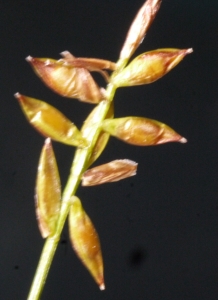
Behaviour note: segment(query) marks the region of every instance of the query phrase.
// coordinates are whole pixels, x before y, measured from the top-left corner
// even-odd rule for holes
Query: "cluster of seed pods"
[[[143,39],[160,6],[161,0],[147,0],[137,14],[128,32],[117,63],[106,60],[91,58],[77,58],[67,51],[61,52],[62,58],[58,60],[47,58],[39,58],[27,57],[27,61],[31,64],[35,72],[47,86],[60,95],[96,105],[85,121],[83,127],[79,130],[76,125],[58,110],[46,102],[19,94],[15,94],[23,111],[29,122],[36,129],[46,138],[39,161],[36,184],[36,213],[40,231],[43,238],[49,238],[55,235],[58,221],[61,213],[62,203],[62,195],[61,186],[57,164],[52,146],[52,140],[75,147],[86,150],[87,155],[82,168],[82,173],[78,175],[78,180],[85,186],[91,186],[120,180],[136,174],[137,163],[126,159],[120,159],[89,169],[90,165],[99,157],[108,142],[109,136],[113,136],[129,144],[143,146],[157,145],[169,142],[178,142],[185,143],[186,139],[166,125],[158,121],[142,117],[130,116],[122,118],[114,118],[113,97],[109,96],[109,91],[112,86],[114,91],[118,88],[152,83],[162,77],[178,64],[187,54],[191,53],[193,49],[177,49],[167,48],[150,51],[141,54],[129,62],[131,57]],[[99,239],[93,224],[83,208],[80,199],[73,193],[68,199],[70,203],[69,216],[69,231],[72,245],[78,256],[97,282],[100,288],[104,290],[103,262]],[[92,71],[99,72],[106,81],[106,89],[98,86],[91,74]],[[107,103],[107,108],[102,115],[101,103]],[[94,129],[95,135],[90,134]]]

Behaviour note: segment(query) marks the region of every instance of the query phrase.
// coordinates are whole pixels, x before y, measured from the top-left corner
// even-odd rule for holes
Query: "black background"
[[[151,85],[119,89],[115,96],[115,116],[139,115],[159,120],[169,125],[189,140],[187,144],[171,143],[155,147],[133,147],[111,137],[105,151],[95,165],[119,158],[129,158],[139,163],[137,176],[115,183],[89,188],[81,188],[77,191],[86,211],[95,225],[100,237],[104,259],[106,290],[101,292],[75,255],[69,242],[67,225],[65,228],[46,283],[41,299],[115,299],[139,299],[216,300],[218,293],[218,196],[217,174],[218,152],[217,146],[218,128],[217,61],[217,23],[218,1],[163,0],[161,8],[144,41],[135,54],[159,48],[171,47],[180,48],[194,47],[194,53],[189,55],[173,70],[163,78]],[[26,298],[43,245],[35,218],[33,198],[36,172],[40,152],[44,140],[26,121],[13,94],[17,92],[46,101],[59,109],[80,127],[93,106],[75,100],[62,98],[51,91],[37,78],[24,58],[28,56],[59,58],[59,52],[70,50],[75,56],[103,58],[116,61],[130,23],[144,1],[119,0],[103,1],[98,0],[26,1],[7,0],[0,3],[0,61],[1,90],[0,123],[1,132],[0,143],[0,298],[6,300]],[[54,142],[54,147],[61,175],[63,187],[66,182],[74,152],[73,148]],[[98,75],[95,80],[102,82]]]

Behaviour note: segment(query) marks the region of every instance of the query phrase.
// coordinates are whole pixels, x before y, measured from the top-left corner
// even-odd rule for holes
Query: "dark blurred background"
[[[78,193],[88,214],[95,225],[100,237],[104,259],[106,290],[101,292],[75,254],[70,244],[66,225],[41,298],[46,300],[67,299],[81,300],[86,299],[122,300],[137,299],[160,300],[166,299],[189,300],[216,300],[218,293],[218,167],[218,100],[217,77],[217,21],[218,1],[163,0],[161,8],[144,41],[135,55],[150,50],[167,47],[184,48],[193,47],[194,53],[188,56],[173,70],[163,78],[151,85],[119,89],[115,96],[115,117],[132,115],[149,117],[166,123],[188,139],[188,144],[171,143],[155,147],[133,147],[111,137],[105,151],[95,165],[116,159],[129,158],[139,163],[137,176],[118,182],[95,187],[79,188]],[[143,1],[117,0],[103,1],[97,0],[27,1],[9,0],[0,2],[1,103],[0,108],[0,196],[0,300],[26,299],[44,242],[39,233],[34,210],[34,191],[36,172],[39,156],[44,140],[27,122],[13,94],[17,92],[46,101],[59,109],[80,127],[93,106],[73,99],[62,98],[51,91],[37,78],[24,58],[28,56],[58,58],[61,51],[68,50],[76,56],[103,58],[116,61],[131,22]],[[54,145],[63,186],[66,182],[75,149],[55,142]],[[103,83],[97,74],[96,81]]]

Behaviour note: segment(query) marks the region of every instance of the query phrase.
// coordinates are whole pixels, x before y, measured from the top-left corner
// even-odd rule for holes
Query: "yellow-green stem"
[[[99,108],[99,113],[97,123],[99,126],[94,127],[89,136],[90,146],[84,149],[77,149],[76,151],[68,180],[62,196],[62,202],[60,214],[57,226],[56,231],[52,237],[48,237],[44,245],[37,269],[33,280],[29,294],[27,300],[37,300],[39,299],[45,283],[49,269],[57,247],[64,224],[68,215],[71,203],[70,197],[75,194],[80,182],[82,174],[86,170],[89,159],[96,142],[99,134],[101,130],[100,127],[101,122],[105,117],[110,107],[110,103],[113,99],[116,88],[112,84],[108,84],[106,91],[106,99],[98,104]]]

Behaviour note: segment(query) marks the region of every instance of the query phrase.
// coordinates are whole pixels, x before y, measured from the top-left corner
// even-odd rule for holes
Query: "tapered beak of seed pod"
[[[129,30],[125,41],[120,54],[120,59],[122,60],[126,59],[128,60],[143,40],[145,36],[147,31],[155,17],[159,9],[161,2],[161,0],[147,0],[138,12],[134,20],[133,21]]]
[[[137,163],[133,161],[126,159],[122,159],[124,160],[118,160],[112,161],[106,164],[101,165],[88,170],[83,174],[82,181],[82,185],[85,186],[92,186],[110,182],[114,182],[123,179],[136,175]]]
[[[185,56],[193,51],[191,48],[182,50],[177,49],[173,49],[159,49],[147,52],[142,54],[138,56],[125,68],[120,72],[116,73],[112,78],[112,82],[118,87],[131,86],[147,84],[151,83],[157,80],[162,77],[175,67]]]
[[[102,123],[102,128],[105,132],[109,133],[113,136],[118,138],[125,142],[135,145],[142,146],[156,145],[165,143],[170,142],[177,142],[186,143],[187,141],[186,139],[177,133],[171,128],[165,124],[157,121],[146,118],[136,117],[127,117],[123,118],[119,118],[110,120],[104,120]]]
[[[52,106],[40,100],[32,98],[16,93],[15,96],[18,99],[20,106],[31,125],[40,132],[43,136],[48,137],[54,140],[68,145],[74,146],[87,147],[87,141],[82,136],[80,132],[74,124],[68,119],[58,110]]]
[[[69,225],[70,237],[72,245],[75,251],[82,262],[89,271],[99,286],[100,289],[103,290],[105,289],[104,283],[103,270],[103,263],[100,245],[99,239],[96,231],[90,219],[84,210],[82,206],[81,202],[79,198],[73,195],[72,200],[72,204],[70,209],[69,218]]]
[[[103,95],[100,88],[97,85],[88,70],[84,68],[79,68],[75,67],[63,60],[59,60],[59,61],[47,58],[34,58],[29,55],[26,59],[31,65],[36,73],[48,87],[49,87],[54,91],[62,96],[72,98],[76,98],[84,102],[93,103],[99,103],[103,99]]]

